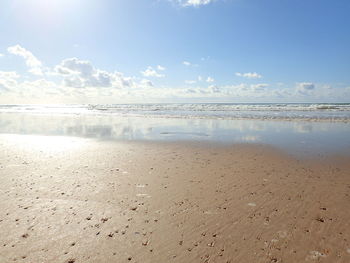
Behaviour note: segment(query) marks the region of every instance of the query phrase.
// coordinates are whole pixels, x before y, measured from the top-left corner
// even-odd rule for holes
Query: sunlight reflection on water
[[[134,140],[167,141],[185,140],[218,142],[223,143],[262,143],[293,150],[317,153],[322,152],[350,152],[350,123],[337,122],[285,121],[253,120],[235,120],[201,119],[164,118],[146,117],[95,116],[87,115],[52,115],[16,113],[0,113],[0,134],[9,134],[44,135],[92,138],[106,140]],[[70,141],[62,138],[51,141],[42,137],[37,139],[33,136],[33,147],[47,147],[58,148],[73,147]]]
[[[29,135],[23,136],[16,134],[6,134],[6,140],[8,144],[13,145],[22,145],[26,149],[30,149],[39,151],[43,152],[47,152],[54,153],[71,151],[80,149],[85,146],[84,140],[80,138],[76,138],[60,136],[51,136],[33,135]]]

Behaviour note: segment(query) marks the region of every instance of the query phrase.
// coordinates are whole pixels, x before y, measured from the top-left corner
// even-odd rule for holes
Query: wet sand
[[[0,262],[85,262],[299,262],[350,262],[350,158],[346,156],[320,156],[306,160],[267,146],[247,144],[225,146],[212,144],[184,143],[100,142],[94,140],[47,137],[13,136],[0,137]]]

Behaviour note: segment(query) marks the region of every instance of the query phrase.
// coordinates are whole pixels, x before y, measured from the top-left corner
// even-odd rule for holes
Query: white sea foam
[[[200,118],[223,119],[280,119],[295,120],[299,119],[306,120],[331,120],[350,121],[350,103],[338,104],[280,104],[271,103],[259,104],[225,104],[201,103],[199,104],[119,104],[97,105],[4,105],[0,105],[0,112],[45,114],[100,115],[134,116],[151,117],[176,118]]]

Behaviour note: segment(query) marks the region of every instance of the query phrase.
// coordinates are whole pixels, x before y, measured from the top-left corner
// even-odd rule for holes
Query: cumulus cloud
[[[141,74],[146,77],[154,77],[161,78],[165,76],[166,75],[158,73],[155,69],[154,69],[150,66],[144,71],[141,71]],[[165,71],[165,68],[161,67],[163,71],[164,69]],[[159,71],[159,66],[157,67]]]
[[[277,83],[273,85],[262,83],[229,85],[223,86],[213,85],[214,79],[209,76],[205,77],[199,76],[191,80],[186,80],[183,86],[157,86],[147,77],[162,77],[166,67],[159,65],[148,68],[141,74],[148,78],[128,77],[120,72],[112,72],[97,68],[89,61],[76,58],[68,58],[63,60],[57,65],[51,68],[45,68],[45,74],[35,81],[32,76],[29,80],[26,75],[22,77],[14,71],[0,71],[0,101],[5,103],[9,101],[13,102],[23,100],[19,103],[44,102],[93,103],[140,102],[146,99],[155,101],[190,100],[204,99],[202,101],[215,99],[219,101],[237,99],[243,101],[269,101],[275,99],[276,101],[302,99],[306,98],[319,101],[330,98],[342,100],[350,97],[350,88],[345,87],[333,88],[329,85],[320,83],[302,82],[290,85]],[[37,69],[39,74],[43,68],[41,62],[35,58],[31,52],[17,45],[9,48],[10,53],[23,57],[32,73]],[[249,78],[260,78],[258,73],[237,73],[240,77]],[[194,66],[189,61],[183,65]],[[198,84],[190,86],[185,84]]]
[[[251,85],[251,88],[256,91],[262,91],[266,90],[266,89],[268,86],[268,84],[262,83],[260,84],[255,84]]]
[[[165,98],[181,98],[192,99],[196,98],[211,99],[224,99],[228,98],[247,99],[260,99],[269,98],[274,95],[274,93],[278,89],[267,88],[269,84],[261,84],[251,85],[242,83],[237,85],[230,85],[224,86],[210,85],[207,87],[176,88],[158,88],[152,89],[152,92],[148,95],[153,96],[162,96]],[[283,96],[287,93],[281,90],[280,95]]]
[[[308,82],[304,82],[302,83],[298,83],[297,86],[299,89],[304,90],[311,90],[315,89],[315,85],[312,83]]]
[[[31,81],[26,80],[17,84],[15,89],[12,90],[10,94],[14,95],[16,100],[22,101],[21,103],[35,102],[44,103],[51,103],[58,98],[62,98],[55,102],[62,102],[62,100],[67,102],[73,94],[72,90],[68,87],[64,87],[57,84],[56,82],[48,80],[43,78]],[[74,98],[76,99],[79,97],[77,96]]]
[[[154,85],[152,81],[147,79],[142,79],[140,82],[140,84],[144,87],[154,87]]]
[[[212,85],[208,87],[208,90],[212,93],[220,93],[221,91],[221,90],[218,86],[214,85]]]
[[[25,81],[20,85],[23,87],[27,89],[31,89],[29,88],[36,89],[55,89],[57,88],[57,84],[55,82],[49,81],[45,79],[37,79],[39,80],[31,81]]]
[[[8,91],[12,90],[16,87],[17,83],[17,79],[20,77],[16,72],[12,71],[0,71],[0,91]]]
[[[315,84],[314,84],[310,82],[300,82],[302,83],[297,83],[296,88],[298,94],[305,95],[309,95],[315,88]]]
[[[81,60],[77,59],[79,58],[71,58],[63,60],[59,65],[55,66],[55,72],[63,77],[63,82],[64,86],[76,88],[118,88],[131,87],[133,84],[132,78],[124,77],[123,73],[117,72],[112,73],[103,70],[97,69],[89,61]]]
[[[296,90],[297,94],[305,96],[310,95],[315,88],[315,84],[314,84],[310,82],[300,82],[302,83],[297,83]]]
[[[19,45],[15,45],[15,46],[8,47],[7,51],[11,54],[19,56],[23,58],[24,58],[26,64],[29,68],[29,72],[35,75],[41,75],[43,74],[42,69],[42,63],[29,51]]]
[[[208,76],[206,80],[206,82],[210,83],[215,81],[214,80],[212,77]]]
[[[81,88],[88,87],[112,87],[112,82],[113,76],[108,72],[95,69],[89,61],[80,60],[76,58],[70,58],[62,61],[59,65],[55,67],[56,72],[64,77],[64,84],[69,87]]]
[[[94,69],[92,65],[89,61],[80,60],[77,58],[69,58],[64,60],[55,68],[58,73],[64,75],[78,74],[82,76],[83,77],[87,77],[93,74]]]
[[[277,89],[267,89],[268,84],[259,84],[251,85],[243,83],[236,85],[231,85],[223,86],[211,85],[205,89],[201,89],[200,93],[205,94],[209,97],[213,96],[217,98],[234,98],[257,99],[273,97],[274,93]]]
[[[20,77],[20,76],[17,72],[13,71],[0,71],[0,79],[16,79]]]
[[[259,74],[255,72],[251,72],[245,73],[236,72],[235,75],[239,77],[242,77],[252,79],[258,79],[262,78],[262,75]]]

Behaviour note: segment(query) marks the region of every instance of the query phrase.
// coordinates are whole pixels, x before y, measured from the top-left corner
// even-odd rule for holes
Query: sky
[[[0,104],[115,103],[195,102],[223,102],[227,103],[266,102],[350,102],[350,0],[105,0],[0,0]]]

